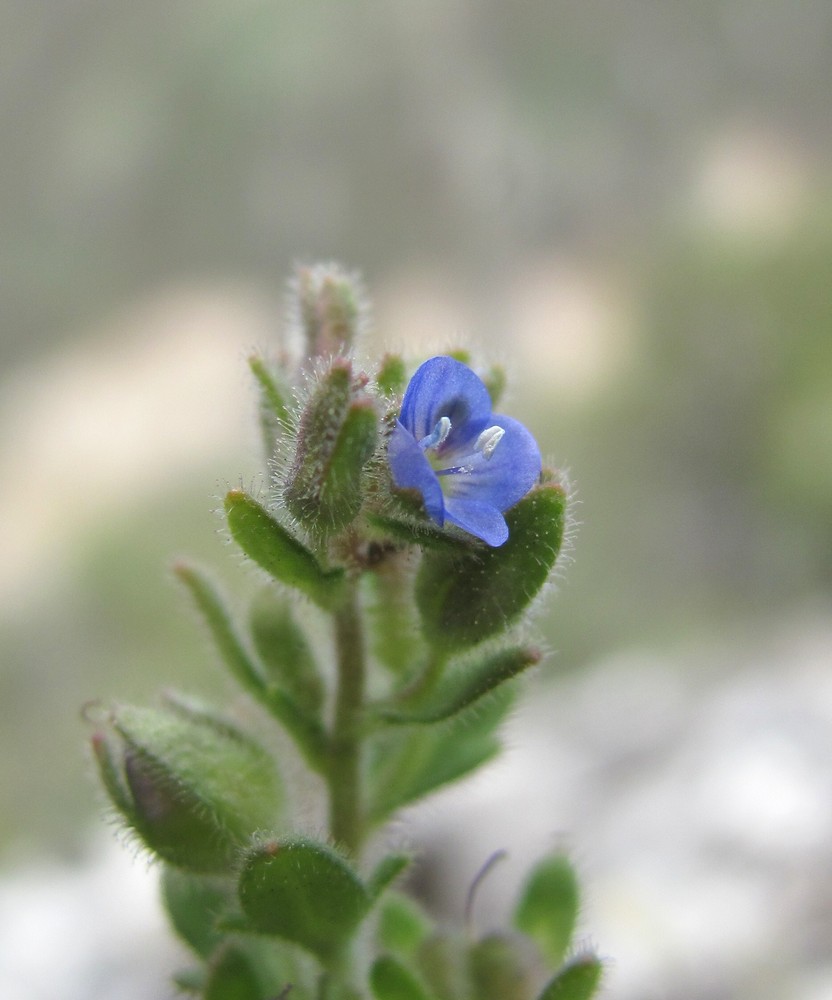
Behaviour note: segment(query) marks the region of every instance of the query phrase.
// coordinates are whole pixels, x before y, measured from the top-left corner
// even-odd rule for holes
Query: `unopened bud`
[[[93,747],[107,792],[129,825],[155,854],[172,864],[197,872],[225,871],[255,831],[275,825],[282,798],[273,760],[262,748],[222,719],[179,706],[165,709],[149,709],[124,706],[113,710],[111,734],[95,733]]]
[[[354,376],[350,362],[343,358],[336,358],[313,390],[301,415],[295,459],[285,487],[284,499],[291,514],[311,532],[320,535],[330,534],[344,528],[356,517],[363,503],[362,477],[364,467],[376,448],[378,418],[371,399],[364,391],[365,378]]]
[[[366,309],[358,279],[334,262],[298,268],[293,286],[294,302],[291,312],[295,313],[303,334],[306,354],[309,358],[332,357],[350,350],[365,320]]]

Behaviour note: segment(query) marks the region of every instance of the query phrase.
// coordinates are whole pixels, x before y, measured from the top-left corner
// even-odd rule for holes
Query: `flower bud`
[[[110,733],[95,733],[93,747],[107,791],[117,808],[148,848],[172,864],[196,872],[220,872],[226,870],[255,831],[274,825],[283,799],[273,761],[265,751],[238,730],[217,717],[180,706],[155,709],[120,706],[112,712]]]
[[[294,301],[290,308],[301,328],[305,343],[308,358],[331,357],[350,349],[366,318],[362,292],[357,277],[347,272],[338,264],[330,263],[298,268],[293,285]]]
[[[476,942],[471,948],[469,954],[469,969],[472,986],[472,994],[480,1000],[531,1000],[535,976],[534,957],[530,952],[527,940],[500,933],[493,933]]]
[[[363,503],[362,473],[376,446],[378,418],[370,398],[364,391],[365,377],[354,377],[350,362],[344,358],[336,358],[320,378],[304,408],[300,421],[295,459],[284,489],[284,499],[291,514],[313,534],[326,535],[346,527],[357,515]]]

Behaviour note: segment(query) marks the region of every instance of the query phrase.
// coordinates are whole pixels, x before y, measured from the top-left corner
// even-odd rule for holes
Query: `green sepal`
[[[496,409],[505,389],[507,380],[505,369],[499,365],[494,365],[488,371],[481,375],[481,379],[486,387],[490,397],[492,406],[492,410]]]
[[[386,722],[393,724],[428,724],[443,721],[472,706],[491,693],[499,686],[540,661],[541,655],[539,650],[528,647],[519,647],[499,651],[470,665],[453,665],[446,670],[438,686],[423,699],[418,700],[413,704],[379,706],[374,713]]]
[[[397,958],[391,955],[383,955],[374,962],[370,974],[370,984],[375,1000],[431,1000],[431,995],[413,971]]]
[[[363,391],[364,380],[354,378],[351,364],[346,358],[336,358],[321,376],[302,412],[298,429],[295,458],[287,478],[283,496],[289,512],[311,533],[322,536],[341,530],[355,518],[363,503],[362,477],[364,467],[374,451],[378,434],[378,418],[370,398]]]
[[[389,501],[383,510],[368,511],[366,516],[368,524],[378,536],[401,544],[463,555],[476,551],[478,546],[470,535],[441,528],[426,514],[422,494],[417,490],[392,486]]]
[[[174,567],[174,572],[179,580],[187,587],[206,622],[224,663],[232,675],[246,691],[261,700],[265,689],[264,677],[250,657],[234,626],[232,618],[219,592],[207,575],[195,567],[180,561]]]
[[[112,724],[123,743],[122,762],[131,808],[125,817],[147,846],[164,860],[194,872],[220,872],[227,869],[241,847],[257,829],[274,825],[282,804],[281,788],[271,757],[253,741],[225,722],[199,713],[188,713],[184,708],[152,709],[124,706],[114,710]]]
[[[376,934],[380,945],[383,950],[405,957],[412,956],[431,933],[432,925],[427,915],[411,897],[394,890],[385,895],[379,906]]]
[[[603,965],[595,955],[587,954],[574,958],[548,983],[540,994],[538,1000],[590,1000],[595,994],[600,984],[603,972]]]
[[[214,876],[199,875],[165,864],[162,875],[161,889],[164,905],[175,931],[199,956],[207,959],[224,937],[216,922],[227,909],[232,898],[233,886],[227,879]]]
[[[249,359],[249,367],[258,384],[260,399],[259,409],[261,430],[265,452],[269,459],[273,456],[277,442],[282,432],[290,423],[290,414],[287,402],[288,391],[281,383],[266,361],[258,355],[252,355]]]
[[[565,525],[566,495],[561,487],[547,484],[535,488],[505,514],[509,532],[508,540],[500,547],[491,548],[479,547],[466,555],[428,551],[424,555],[416,583],[416,595],[425,637],[438,649],[450,652],[468,648],[507,629],[528,606],[546,581],[559,553]]]
[[[473,944],[469,953],[469,970],[472,986],[472,995],[479,1000],[528,1000],[534,980],[534,956],[528,954],[528,942],[521,938],[499,933],[492,933]]]
[[[298,706],[313,714],[317,714],[322,706],[325,693],[324,684],[305,634],[292,615],[289,602],[271,587],[266,587],[259,592],[252,604],[250,615],[250,628],[254,644],[267,681],[276,685],[287,692]]]
[[[411,854],[395,853],[383,857],[370,876],[366,884],[366,890],[369,898],[374,901],[381,895],[410,864],[412,860]]]
[[[555,968],[560,965],[568,951],[576,925],[580,904],[579,884],[570,860],[564,854],[556,854],[539,862],[531,872],[522,890],[514,915],[514,925],[535,942],[549,967]]]
[[[388,353],[383,357],[376,376],[376,382],[381,392],[394,396],[403,392],[407,381],[407,374],[404,361],[400,356]]]
[[[303,593],[324,609],[331,610],[338,606],[345,596],[346,584],[344,573],[341,569],[324,570],[313,554],[255,500],[243,491],[236,489],[226,494],[225,505],[229,528],[232,536],[246,554],[278,581]]]
[[[211,961],[203,995],[204,1000],[264,1000],[259,978],[247,950],[236,942],[229,941],[221,947]]]
[[[362,474],[365,466],[375,450],[378,436],[378,418],[371,401],[367,399],[353,403],[345,416],[321,484],[317,500],[318,508],[315,514],[315,524],[322,526],[329,532],[339,531],[353,521],[363,505]]]
[[[276,687],[272,687],[267,690],[264,702],[271,713],[284,727],[293,740],[309,766],[318,773],[325,774],[329,764],[329,743],[327,734],[319,717],[313,714],[294,700],[286,691]]]
[[[423,976],[429,988],[436,997],[442,1000],[456,1000],[462,998],[478,1000],[471,995],[468,961],[468,942],[461,934],[452,931],[435,933],[424,942],[418,952],[417,959],[418,970]]]
[[[112,803],[123,817],[132,825],[135,818],[134,804],[123,769],[122,746],[102,731],[96,731],[91,738],[91,745],[104,787]]]
[[[207,980],[207,969],[202,965],[179,970],[173,974],[172,979],[173,984],[179,992],[185,994],[202,996]]]
[[[374,793],[370,803],[369,816],[374,824],[383,821],[394,811],[429,794],[435,790],[460,778],[484,764],[500,751],[500,742],[496,732],[514,700],[513,685],[507,684],[499,688],[474,709],[461,713],[436,729],[391,729],[378,736],[375,743],[370,786]]]
[[[368,911],[371,901],[363,884],[348,862],[330,847],[306,838],[267,841],[249,849],[244,856],[238,885],[239,899],[252,931],[274,935],[297,943],[325,960],[337,953],[350,938]]]

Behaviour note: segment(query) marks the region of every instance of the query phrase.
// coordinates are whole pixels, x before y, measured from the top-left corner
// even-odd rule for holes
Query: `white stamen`
[[[484,430],[479,436],[474,447],[475,451],[481,452],[486,461],[491,458],[497,446],[505,434],[505,429],[495,425]]]
[[[450,433],[452,427],[450,419],[446,416],[442,416],[437,423],[431,434],[423,438],[420,442],[420,446],[424,449],[439,447],[444,443]]]

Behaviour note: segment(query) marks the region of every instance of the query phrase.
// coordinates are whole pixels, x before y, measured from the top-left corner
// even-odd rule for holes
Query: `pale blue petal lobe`
[[[388,445],[388,458],[394,482],[401,488],[414,488],[420,491],[423,497],[425,508],[430,517],[442,526],[444,522],[445,511],[443,494],[437,478],[420,445],[398,420]]]
[[[471,472],[447,477],[446,492],[455,497],[473,498],[490,504],[501,511],[507,510],[523,497],[539,479],[541,468],[541,457],[536,441],[523,424],[512,418],[494,414],[490,419],[493,425],[503,428],[505,433],[488,460],[479,456]]]
[[[419,441],[432,433],[440,418],[444,416],[450,419],[452,428],[444,447],[451,449],[478,435],[485,427],[490,416],[491,402],[487,389],[477,375],[466,365],[450,357],[440,356],[428,360],[417,369],[406,390],[399,419],[403,425]]]
[[[478,537],[491,547],[499,547],[508,539],[508,528],[503,514],[495,507],[487,503],[455,497],[447,497],[445,503],[446,519],[467,532]]]

